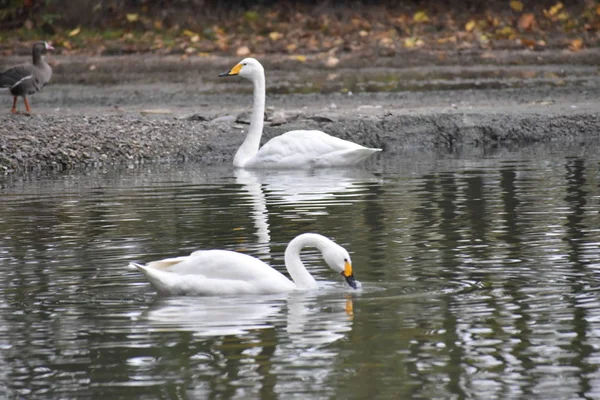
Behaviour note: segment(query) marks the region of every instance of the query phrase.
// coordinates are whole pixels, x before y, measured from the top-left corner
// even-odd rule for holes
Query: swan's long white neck
[[[305,247],[317,247],[322,253],[329,242],[329,239],[321,235],[312,233],[305,233],[294,238],[287,246],[284,257],[286,267],[296,286],[300,289],[308,289],[317,287],[317,283],[311,274],[307,271],[300,258],[300,252]]]
[[[250,125],[246,138],[236,153],[234,159],[233,163],[235,167],[244,167],[247,162],[257,154],[260,146],[260,140],[263,133],[265,101],[266,92],[265,85],[265,78],[264,71],[252,77],[253,87],[253,106]]]

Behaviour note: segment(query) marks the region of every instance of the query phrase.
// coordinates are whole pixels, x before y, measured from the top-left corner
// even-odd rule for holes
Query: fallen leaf
[[[62,42],[62,47],[66,48],[67,50],[71,50],[72,48],[71,42],[67,40],[66,40]]]
[[[418,11],[418,12],[414,14],[413,19],[414,22],[420,23],[424,23],[429,21],[429,19],[425,11]]]
[[[200,37],[199,35],[195,35],[191,37],[190,40],[193,43],[198,43],[196,42],[200,41]]]
[[[294,52],[297,48],[297,45],[295,43],[291,43],[286,46],[286,50],[290,53]]]
[[[384,37],[379,40],[379,44],[384,47],[392,47],[394,43],[394,40],[388,37]]]
[[[242,57],[248,56],[251,52],[248,46],[240,46],[236,51],[236,55]]]
[[[198,35],[197,33],[188,29],[186,29],[182,32],[184,36],[193,37]]]
[[[518,12],[522,12],[523,8],[523,4],[522,2],[517,0],[510,1],[510,6],[514,11]]]
[[[338,65],[340,60],[337,57],[333,56],[329,56],[325,63],[325,66],[329,68],[332,68]]]
[[[535,21],[535,15],[531,13],[524,13],[526,14],[522,14],[518,21],[518,25],[520,29],[525,30],[530,30],[533,28]]]
[[[544,14],[548,17],[553,17],[558,14],[558,12],[565,6],[560,2],[558,2],[548,10],[544,10]]]
[[[284,36],[283,34],[279,32],[274,31],[269,33],[269,37],[272,41],[276,41],[280,40]]]
[[[600,4],[598,4],[596,8],[596,13],[599,17],[600,15]]]
[[[416,37],[413,37],[405,39],[404,44],[405,47],[408,48],[419,47],[424,45],[424,41],[423,40]]]
[[[465,30],[468,32],[472,32],[476,26],[476,21],[474,20],[469,20],[465,25]]]
[[[78,27],[69,32],[68,36],[71,37],[77,36],[81,31],[81,29],[82,28]]]
[[[536,42],[535,40],[527,39],[520,39],[520,43],[524,46],[530,48],[534,48],[536,44]]]
[[[126,17],[127,21],[133,23],[133,22],[137,22],[139,19],[139,15],[135,13],[129,13],[125,15],[127,16]]]
[[[416,42],[416,38],[406,38],[404,41],[404,47],[408,48],[412,48],[415,47]]]
[[[583,41],[580,39],[573,39],[570,44],[569,49],[574,52],[580,51],[583,47]]]
[[[438,38],[437,41],[437,43],[441,44],[450,43],[455,43],[456,41],[456,37],[454,36],[450,36],[448,37]]]
[[[295,55],[290,57],[295,60],[303,63],[307,61],[307,57],[303,55]]]
[[[496,34],[501,37],[512,38],[510,37],[514,36],[515,32],[513,28],[509,26],[506,26],[502,28],[497,30],[496,29]]]
[[[557,15],[557,19],[560,21],[564,21],[568,19],[569,19],[570,15],[567,11],[563,11]]]
[[[369,33],[368,32],[364,30],[360,30],[359,32],[359,36],[361,37],[365,37],[369,35]]]

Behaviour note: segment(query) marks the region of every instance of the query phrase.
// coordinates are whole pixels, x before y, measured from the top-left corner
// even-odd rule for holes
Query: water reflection
[[[565,149],[548,151],[487,155],[482,158],[419,158],[389,161],[378,174],[338,171],[273,174],[176,166],[83,175],[60,175],[4,183],[0,191],[0,356],[0,397],[125,399],[194,398],[439,398],[595,398],[600,396],[600,295],[597,279],[600,268],[600,171],[595,154]],[[158,298],[139,273],[123,268],[130,260],[144,261],[189,253],[199,248],[224,248],[256,255],[284,273],[283,252],[289,240],[303,230],[325,233],[350,250],[363,291],[349,296],[314,250],[302,255],[324,288],[318,292],[236,298]]]
[[[343,337],[343,333],[350,331],[353,315],[352,296],[330,288],[328,292],[296,292],[262,296],[202,297],[176,297],[159,299],[146,311],[139,316],[140,320],[149,322],[151,329],[158,331],[167,331],[178,330],[190,332],[199,337],[210,337],[228,335],[242,336],[258,329],[282,328],[291,335],[296,335],[291,341],[299,343],[301,347],[314,347],[333,342]]]

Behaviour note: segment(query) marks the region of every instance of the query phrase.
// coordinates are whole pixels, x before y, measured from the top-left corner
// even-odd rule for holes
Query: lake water
[[[0,398],[71,399],[244,399],[457,398],[505,399],[594,398],[600,397],[600,168],[596,148],[563,149],[535,147],[478,154],[411,154],[388,156],[366,169],[255,173],[223,168],[171,165],[3,178],[0,184]],[[284,273],[283,253],[286,245],[297,233],[316,231],[336,240],[351,252],[356,278],[364,284],[361,292],[348,289],[339,276],[327,268],[315,250],[307,249],[302,258],[323,286],[318,291],[267,296],[158,298],[140,273],[127,267],[130,261],[146,262],[208,248],[223,248],[255,255]]]

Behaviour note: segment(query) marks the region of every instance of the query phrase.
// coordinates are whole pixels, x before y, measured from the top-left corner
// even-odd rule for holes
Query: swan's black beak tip
[[[357,284],[355,279],[353,275],[346,276],[343,272],[342,275],[350,287],[354,288],[352,289],[357,289]]]
[[[222,77],[230,76],[230,71],[228,71],[224,73],[221,73],[217,76]]]

